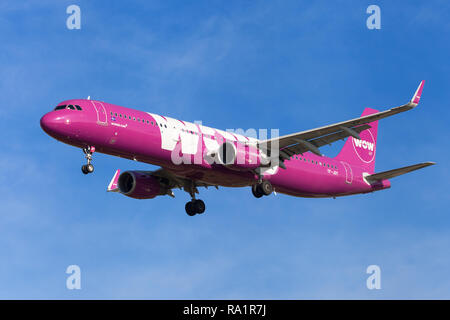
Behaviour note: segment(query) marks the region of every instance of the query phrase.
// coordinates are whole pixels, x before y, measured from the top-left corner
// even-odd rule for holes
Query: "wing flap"
[[[327,145],[331,145],[334,141],[342,140],[356,133],[358,134],[364,130],[371,128],[370,125],[365,124],[357,127],[347,128],[351,130],[341,129],[341,130],[329,135],[319,137],[308,141],[316,147],[318,148]],[[295,154],[303,154],[303,153],[311,150],[304,145],[297,143],[298,144],[291,145],[283,149],[282,150],[288,153]]]

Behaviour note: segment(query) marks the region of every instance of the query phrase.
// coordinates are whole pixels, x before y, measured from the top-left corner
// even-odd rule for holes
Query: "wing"
[[[170,171],[164,168],[160,168],[160,169],[153,171],[147,173],[151,175],[158,179],[160,183],[168,189],[178,188],[184,190],[192,195],[194,193],[199,194],[197,187],[203,187],[207,188],[210,186],[217,188],[219,187],[217,185],[209,184],[202,182],[180,177],[176,175]],[[173,193],[169,194],[169,195],[173,196]]]
[[[436,164],[433,162],[423,162],[425,163],[421,163],[396,169],[391,170],[378,173],[370,175],[365,177],[366,180],[370,183],[387,179],[393,178],[406,173],[420,169],[429,166]]]
[[[261,148],[270,153],[271,147],[273,143],[278,143],[279,155],[281,160],[285,160],[295,154],[300,154],[304,152],[310,151],[318,155],[321,155],[319,148],[324,145],[332,143],[350,136],[360,139],[359,133],[371,127],[367,124],[414,108],[418,105],[424,84],[424,79],[419,85],[415,93],[410,102],[401,106],[392,108],[388,110],[349,120],[314,129],[291,134],[258,142]]]

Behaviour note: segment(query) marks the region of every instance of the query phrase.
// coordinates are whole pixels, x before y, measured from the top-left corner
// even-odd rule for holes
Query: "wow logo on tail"
[[[375,140],[370,130],[365,130],[360,133],[361,139],[351,138],[354,151],[361,161],[365,163],[370,163],[375,160],[376,146]]]

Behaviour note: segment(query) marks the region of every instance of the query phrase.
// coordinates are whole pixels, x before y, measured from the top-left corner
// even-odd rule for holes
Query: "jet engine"
[[[224,165],[228,168],[233,170],[244,171],[255,169],[261,166],[261,155],[259,151],[255,146],[247,145],[238,142],[234,143],[227,141],[226,140],[219,148],[217,152],[217,160],[220,164]]]
[[[146,172],[142,171],[128,171],[121,173],[118,179],[118,187],[120,192],[125,195],[132,198],[139,199],[150,199],[160,195],[166,194],[167,190],[161,186],[157,179]]]

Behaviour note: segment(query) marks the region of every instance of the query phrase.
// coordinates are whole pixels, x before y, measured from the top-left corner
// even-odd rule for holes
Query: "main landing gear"
[[[192,199],[192,200],[186,203],[185,208],[186,212],[189,216],[193,216],[197,214],[201,214],[204,213],[206,206],[205,208],[205,204],[202,200],[198,199]]]
[[[194,182],[192,181],[184,187],[185,191],[189,193],[192,199],[192,200],[186,203],[185,208],[186,212],[189,216],[193,216],[197,214],[201,214],[205,212],[206,206],[205,208],[205,203],[201,200],[195,198],[195,194],[198,193],[197,187],[196,187]]]
[[[257,183],[252,186],[252,191],[253,195],[257,198],[261,198],[264,195],[268,196],[269,195],[273,192],[273,188],[269,180],[262,180],[262,181]]]
[[[83,148],[83,152],[85,153],[85,157],[87,160],[87,164],[83,165],[82,165],[81,169],[84,174],[88,174],[93,172],[94,171],[94,167],[91,163],[92,159],[92,155],[95,151],[95,147],[94,146],[90,146],[90,147]]]

